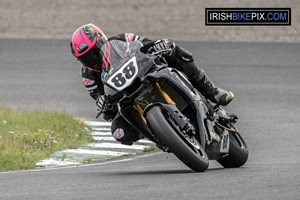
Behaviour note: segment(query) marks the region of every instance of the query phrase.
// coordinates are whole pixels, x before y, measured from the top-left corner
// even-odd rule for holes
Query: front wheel
[[[147,120],[150,126],[161,142],[169,148],[182,162],[193,170],[197,172],[201,172],[206,170],[209,165],[209,161],[207,156],[205,152],[201,146],[198,142],[198,148],[197,148],[187,140],[183,138],[173,129],[168,120],[163,114],[161,108],[158,106],[153,106],[147,113]],[[191,138],[196,141],[195,137]]]
[[[219,159],[218,162],[225,168],[236,168],[241,166],[245,164],[248,158],[248,156],[249,152],[246,144],[243,139],[238,132],[232,133],[234,132],[230,132],[229,135],[230,141],[229,150],[229,154],[223,158]]]

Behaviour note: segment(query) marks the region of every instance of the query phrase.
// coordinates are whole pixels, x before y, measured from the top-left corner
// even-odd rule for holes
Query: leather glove
[[[99,95],[97,99],[96,100],[96,105],[99,109],[103,109],[103,107],[105,104],[105,96],[103,95]]]
[[[161,39],[163,40],[159,40],[155,41],[152,48],[153,48],[153,52],[152,53],[156,55],[158,54],[170,56],[172,54],[173,50],[176,46],[174,42],[172,40],[168,39]]]
[[[110,104],[105,102],[105,95],[99,95],[99,96],[96,100],[96,104],[98,108],[99,114],[100,115],[102,113],[113,109],[113,106]]]

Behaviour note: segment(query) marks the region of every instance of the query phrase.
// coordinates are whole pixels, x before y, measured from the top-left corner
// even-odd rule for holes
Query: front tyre
[[[229,148],[229,152],[228,156],[225,157],[218,160],[219,163],[225,168],[236,168],[241,166],[245,164],[248,158],[248,156],[249,152],[246,144],[243,139],[238,132],[235,133],[231,132],[229,133],[230,143]]]
[[[182,162],[193,170],[197,172],[202,172],[207,169],[209,165],[209,161],[207,156],[200,144],[200,149],[197,149],[191,145],[185,140],[179,136],[177,132],[171,126],[168,121],[163,114],[161,108],[158,106],[154,106],[146,113],[148,123],[161,142],[169,148]]]

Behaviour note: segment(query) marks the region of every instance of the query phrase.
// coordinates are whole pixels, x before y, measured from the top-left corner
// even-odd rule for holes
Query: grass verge
[[[156,147],[155,146],[152,146],[144,148],[143,152],[148,152],[156,150]]]
[[[54,112],[38,111],[27,111],[14,109],[0,106],[0,170],[34,169],[36,162],[49,156],[56,151],[78,147],[92,141],[92,137],[88,134],[89,130],[83,123],[83,121],[76,120],[71,116]]]

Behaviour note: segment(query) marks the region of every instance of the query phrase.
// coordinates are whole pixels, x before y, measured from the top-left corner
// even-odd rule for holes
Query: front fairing
[[[104,85],[104,91],[109,101],[115,101],[121,97],[123,91],[135,84],[139,84],[139,81],[135,81],[138,79],[141,80],[144,76],[154,64],[154,59],[157,58],[143,53],[139,50],[142,46],[141,42],[135,41],[128,43],[123,41],[117,40],[112,40],[105,44],[101,49],[103,56],[105,57],[106,67],[101,74]]]

